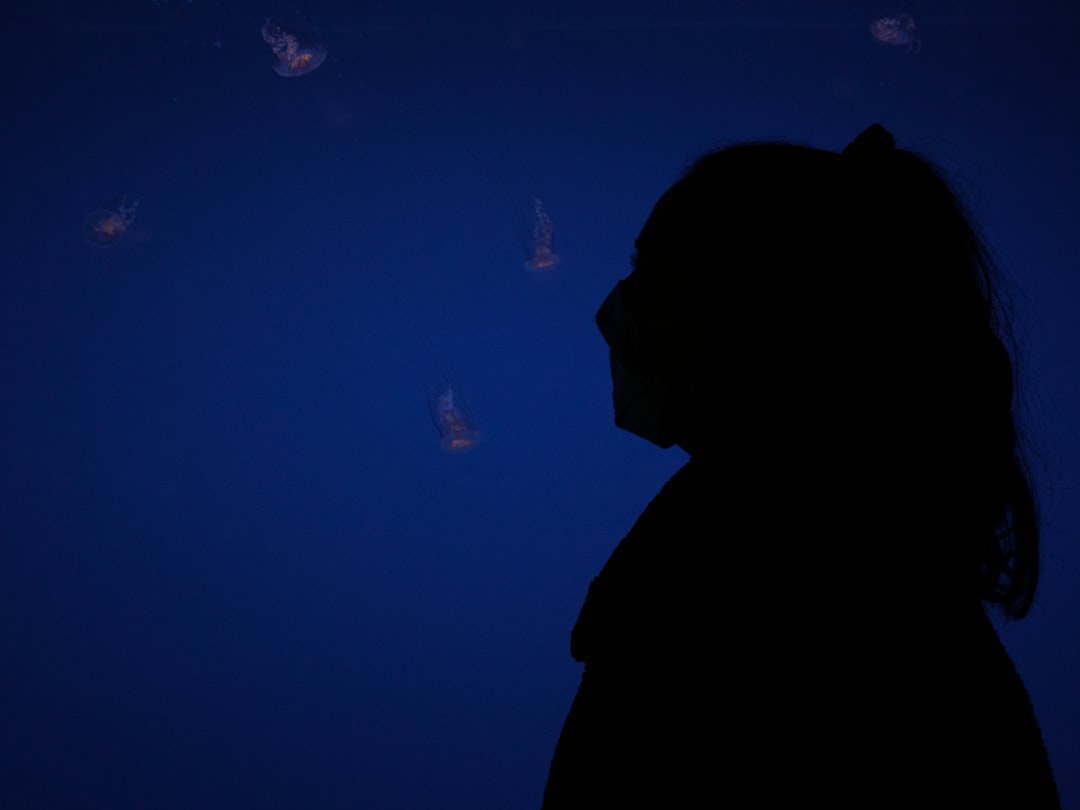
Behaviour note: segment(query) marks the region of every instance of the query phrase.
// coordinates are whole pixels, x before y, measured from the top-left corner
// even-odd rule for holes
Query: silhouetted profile
[[[553,757],[543,808],[823,807],[1056,808],[1060,802],[1029,696],[985,612],[990,607],[1021,619],[1032,605],[1038,577],[1038,517],[1013,418],[1014,375],[992,262],[958,200],[938,171],[875,124],[840,153],[778,143],[741,144],[705,156],[657,202],[637,241],[634,269],[602,304],[596,320],[610,347],[616,424],[664,448],[679,444],[692,457],[652,501],[591,585],[571,638],[571,653],[586,669]]]

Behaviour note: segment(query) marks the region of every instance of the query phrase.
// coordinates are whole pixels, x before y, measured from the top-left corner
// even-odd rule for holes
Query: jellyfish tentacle
[[[533,221],[531,250],[525,263],[526,268],[530,270],[545,270],[555,266],[559,262],[560,258],[554,247],[554,240],[555,234],[553,221],[539,198],[533,198]]]

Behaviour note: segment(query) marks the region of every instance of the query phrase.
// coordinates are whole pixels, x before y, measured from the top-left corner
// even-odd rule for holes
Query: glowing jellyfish
[[[429,405],[432,419],[440,437],[440,445],[445,452],[456,453],[467,451],[476,445],[480,438],[480,433],[467,405],[460,392],[453,384],[447,383],[443,389],[433,389],[429,396]]]
[[[323,63],[327,54],[326,48],[311,35],[303,32],[293,33],[285,30],[268,18],[261,29],[262,38],[274,53],[276,60],[274,69],[280,76],[295,77],[309,73]]]
[[[900,13],[892,17],[884,17],[874,21],[870,26],[870,35],[881,44],[907,46],[907,51],[919,51],[919,41],[915,36],[916,26],[912,17],[905,13]]]
[[[539,199],[534,198],[533,203],[531,221],[531,233],[525,243],[525,268],[532,271],[541,271],[549,269],[557,265],[560,259],[554,248],[554,227],[550,216]]]
[[[126,198],[121,197],[105,203],[102,208],[89,214],[84,222],[82,231],[85,241],[92,246],[104,248],[114,246],[126,232],[134,220],[138,201],[128,204]]]

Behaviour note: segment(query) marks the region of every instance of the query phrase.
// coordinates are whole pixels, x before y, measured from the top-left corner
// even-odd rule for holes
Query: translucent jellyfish
[[[84,222],[82,232],[86,242],[96,247],[110,247],[115,245],[126,232],[135,218],[138,201],[128,204],[126,198],[122,197],[107,201],[101,208],[89,214]]]
[[[531,215],[531,233],[524,239],[525,259],[524,265],[526,269],[533,271],[542,271],[547,270],[557,265],[560,259],[554,248],[554,227],[550,216],[539,199],[534,198]]]
[[[900,13],[892,17],[885,17],[875,20],[870,26],[871,37],[882,44],[907,46],[907,51],[918,51],[920,42],[915,36],[916,26],[912,17],[905,13]]]
[[[304,32],[292,33],[267,18],[261,30],[262,38],[274,53],[276,60],[274,69],[280,76],[295,77],[309,73],[323,63],[327,54],[326,48],[310,34]]]
[[[433,422],[440,436],[440,445],[444,451],[451,453],[465,452],[475,446],[479,441],[480,433],[468,407],[458,388],[448,381],[442,389],[433,388],[429,393],[429,406]]]

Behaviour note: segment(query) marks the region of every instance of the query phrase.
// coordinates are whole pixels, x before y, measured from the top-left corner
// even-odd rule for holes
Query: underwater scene
[[[0,285],[0,806],[6,810],[312,808],[515,810],[541,807],[553,753],[582,675],[569,641],[590,584],[651,499],[688,460],[685,441],[663,450],[613,413],[623,378],[596,311],[630,270],[636,240],[656,201],[703,153],[748,141],[789,142],[838,153],[874,123],[942,169],[1000,270],[1016,345],[1016,418],[1037,501],[1041,533],[1039,590],[1022,622],[987,611],[1029,694],[1064,808],[1080,809],[1080,359],[1080,48],[1080,6],[1049,0],[588,0],[352,3],[341,0],[118,0],[105,6],[46,0],[15,10],[4,94],[3,264]],[[867,272],[915,238],[900,220],[867,243]],[[790,254],[808,290],[826,273],[801,229]],[[801,475],[775,462],[776,510]],[[805,520],[809,544],[832,509],[844,510],[844,492]],[[744,618],[744,607],[715,623],[717,653]],[[902,191],[889,173],[864,175],[881,199]],[[610,329],[636,342],[658,324],[617,322]],[[809,609],[792,619],[823,627],[832,620]],[[783,675],[797,685],[804,662]],[[728,237],[716,222],[717,255]]]

